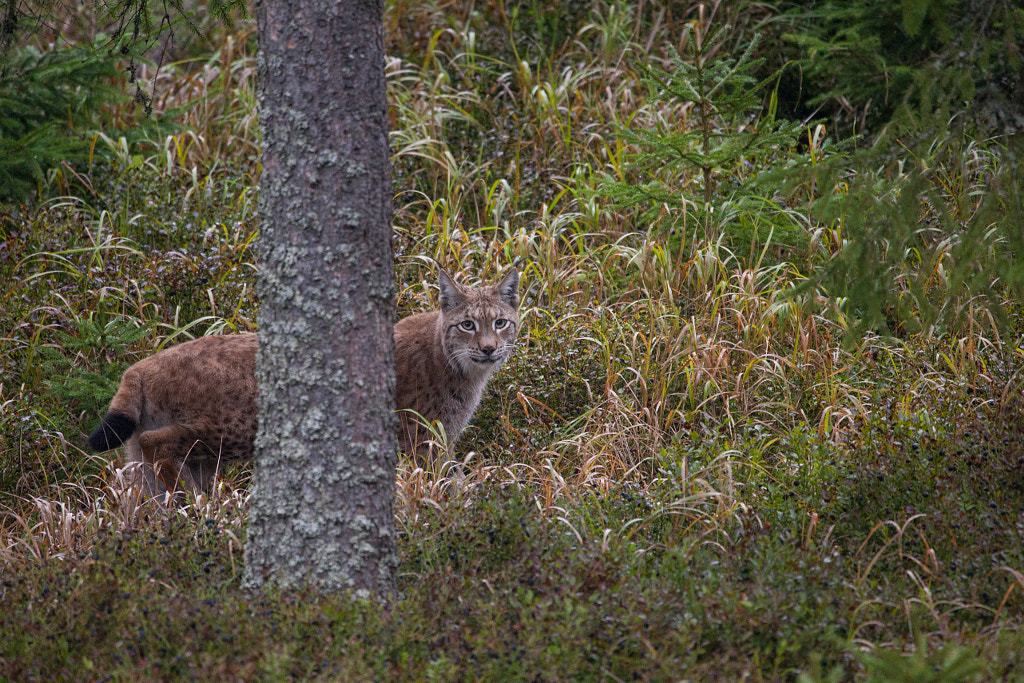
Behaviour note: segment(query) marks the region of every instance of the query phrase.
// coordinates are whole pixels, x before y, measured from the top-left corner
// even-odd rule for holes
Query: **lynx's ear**
[[[447,313],[465,302],[465,298],[462,293],[459,287],[448,273],[438,265],[438,280],[440,292],[440,296],[441,312]]]
[[[520,276],[517,268],[513,266],[512,270],[497,284],[496,288],[502,301],[511,307],[517,310],[519,301],[518,288]]]

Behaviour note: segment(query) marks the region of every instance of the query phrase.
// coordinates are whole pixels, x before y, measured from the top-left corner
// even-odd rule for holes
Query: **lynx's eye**
[[[509,321],[505,319],[496,319],[494,322],[494,328],[497,332],[501,330],[508,326]]]
[[[471,332],[476,329],[476,325],[474,321],[470,320],[467,320],[460,323],[460,328],[465,331]]]

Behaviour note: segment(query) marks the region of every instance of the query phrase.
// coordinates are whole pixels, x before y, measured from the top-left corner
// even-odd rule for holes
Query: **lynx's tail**
[[[142,410],[143,397],[142,376],[133,366],[127,370],[102,422],[88,437],[87,442],[90,449],[97,452],[109,451],[120,446],[128,440],[137,429]]]

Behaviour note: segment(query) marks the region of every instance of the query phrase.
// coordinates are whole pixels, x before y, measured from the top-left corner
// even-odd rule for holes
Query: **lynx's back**
[[[519,272],[515,268],[498,283],[490,286],[468,287],[457,284],[443,269],[439,274],[441,310],[409,316],[395,325],[396,405],[399,412],[399,441],[407,454],[425,453],[425,445],[432,437],[417,415],[428,421],[440,421],[451,444],[470,421],[478,405],[488,380],[511,356],[519,332],[518,297]]]

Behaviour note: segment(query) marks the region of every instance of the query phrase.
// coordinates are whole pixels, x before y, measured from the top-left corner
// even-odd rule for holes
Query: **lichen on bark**
[[[270,581],[286,588],[311,582],[323,590],[350,590],[359,595],[385,594],[393,590],[396,561],[393,509],[394,481],[393,259],[390,240],[390,195],[381,0],[317,3],[306,0],[283,0],[256,3],[260,45],[258,93],[263,150],[260,196],[259,350],[257,360],[260,416],[243,585],[256,588]]]

